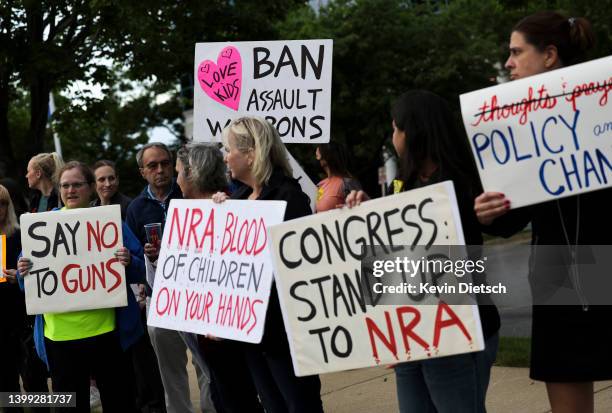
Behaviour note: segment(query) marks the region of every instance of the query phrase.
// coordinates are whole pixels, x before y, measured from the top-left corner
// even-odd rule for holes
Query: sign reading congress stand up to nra
[[[288,40],[278,41],[216,43],[198,43],[195,48],[194,87],[194,141],[221,142],[223,129],[231,120],[247,115],[264,117],[275,126],[285,143],[327,143],[330,138],[332,59],[333,40]]]
[[[437,299],[431,306],[406,295],[405,305],[382,305],[378,299],[372,299],[370,305],[367,298],[373,292],[363,284],[362,261],[382,250],[398,248],[410,255],[410,245],[462,245],[464,240],[452,182],[446,182],[367,202],[358,207],[338,209],[282,223],[269,228],[270,242],[275,270],[275,279],[296,375],[301,376],[393,363],[425,359],[481,350],[484,346],[478,308],[473,305],[451,305]]]
[[[605,188],[612,186],[612,95],[612,56],[548,72],[461,95],[461,106],[464,123],[485,191],[503,192],[514,209],[519,207]]]

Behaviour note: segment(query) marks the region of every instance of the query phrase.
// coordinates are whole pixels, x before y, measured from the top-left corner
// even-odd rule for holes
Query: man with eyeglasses
[[[136,159],[142,177],[146,180],[147,184],[143,190],[128,206],[126,216],[126,223],[138,238],[143,246],[147,241],[144,225],[152,223],[161,223],[163,227],[170,200],[176,198],[183,198],[180,189],[173,179],[173,168],[172,155],[167,146],[161,143],[150,143],[143,146],[136,154]],[[138,403],[141,411],[156,412],[165,412],[167,402],[162,396],[164,389],[156,354],[158,350],[155,341],[162,341],[161,345],[163,349],[163,336],[165,332],[149,327],[144,339],[137,343],[137,347],[133,353],[133,360],[138,396]],[[150,288],[143,286],[140,294],[150,296]],[[143,310],[143,318],[146,325],[146,311]],[[166,353],[174,349],[170,348],[162,350]]]
[[[136,156],[137,162],[141,175],[148,182],[142,193],[133,200],[128,209],[126,222],[138,237],[143,247],[147,240],[144,225],[151,223],[161,223],[163,228],[169,204],[171,199],[181,199],[182,195],[180,189],[172,177],[174,171],[171,152],[164,143],[148,143],[139,150]]]

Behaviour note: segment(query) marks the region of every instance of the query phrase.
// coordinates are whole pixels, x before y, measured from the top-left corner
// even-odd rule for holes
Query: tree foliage
[[[159,125],[169,127],[178,137],[182,136],[181,112],[191,104],[194,43],[204,41],[278,39],[275,23],[284,18],[288,11],[305,2],[296,0],[275,0],[264,2],[253,0],[233,0],[187,1],[153,0],[142,2],[128,2],[117,0],[9,0],[0,2],[0,148],[0,175],[23,176],[27,160],[36,153],[51,149],[51,134],[47,128],[49,92],[58,93],[78,81],[99,87],[106,97],[83,96],[74,101],[58,98],[56,118],[67,158],[76,158],[88,162],[113,154],[103,143],[101,136],[109,137],[108,147],[123,147],[128,155],[145,137],[148,128]],[[124,89],[133,87],[129,81],[147,82],[147,89],[140,96],[124,99]],[[23,115],[27,113],[27,125],[24,131]],[[159,94],[164,94],[163,103],[157,103]],[[126,122],[117,126],[112,122]]]
[[[585,16],[591,20],[598,34],[599,46],[592,57],[609,55],[611,43],[609,24],[612,19],[611,2],[565,1],[551,2],[479,0],[458,0],[450,2],[385,0],[338,0],[331,2],[317,13],[306,7],[290,14],[279,26],[282,36],[295,39],[322,38],[334,38],[332,94],[332,139],[346,143],[356,159],[354,171],[370,191],[376,192],[377,167],[381,165],[381,149],[391,134],[390,104],[393,99],[409,89],[427,89],[445,97],[455,110],[459,121],[459,94],[493,85],[507,57],[507,43],[512,26],[521,18],[538,10],[547,9],[563,10],[570,15]],[[311,150],[296,148],[299,157],[312,168],[316,168]]]
[[[450,0],[446,1],[384,0],[332,0],[316,11],[303,0],[235,0],[185,1],[155,0],[136,2],[113,0],[9,0],[0,2],[0,175],[23,176],[27,159],[35,153],[51,149],[51,134],[47,126],[47,107],[49,91],[55,91],[58,110],[54,116],[57,133],[61,136],[66,158],[75,158],[88,162],[103,158],[116,159],[126,178],[135,175],[134,151],[146,140],[152,127],[162,125],[184,140],[181,113],[192,106],[194,44],[198,42],[325,38],[334,39],[332,102],[332,139],[347,143],[356,159],[354,171],[370,191],[375,188],[381,150],[391,133],[389,109],[391,100],[407,89],[428,89],[445,97],[458,113],[458,95],[494,84],[507,56],[507,42],[511,28],[521,17],[542,9],[557,9],[574,16],[586,16],[593,24],[599,42],[591,57],[608,56],[612,45],[612,0],[589,1],[585,0]],[[100,86],[103,97],[85,93],[70,100],[62,97],[66,88],[78,81]],[[291,150],[310,173],[318,170],[311,145],[292,145]],[[134,94],[134,81],[141,91]]]

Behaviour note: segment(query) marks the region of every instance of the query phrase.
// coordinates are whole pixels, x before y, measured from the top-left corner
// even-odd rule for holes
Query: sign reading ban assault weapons
[[[26,304],[28,314],[50,313],[127,306],[125,268],[113,254],[123,245],[120,209],[118,205],[107,206],[21,215],[21,235],[24,257],[32,259],[33,267],[24,279]]]
[[[433,305],[390,305],[368,305],[365,295],[369,293],[361,282],[361,260],[384,246],[441,245],[463,245],[464,241],[452,182],[446,182],[397,195],[370,201],[352,209],[336,210],[286,222],[269,228],[270,240],[275,268],[275,277],[296,375],[300,376],[436,357],[481,350],[484,346],[478,308],[471,305],[447,305],[440,301]]]

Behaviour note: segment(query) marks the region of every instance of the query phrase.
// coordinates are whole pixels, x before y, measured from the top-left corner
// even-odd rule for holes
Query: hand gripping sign
[[[221,142],[221,131],[233,119],[247,115],[264,117],[275,126],[284,142],[293,143],[311,143],[316,144],[329,142],[330,134],[332,56],[333,40],[285,40],[280,41],[216,43],[197,43],[195,50],[194,78],[198,80],[194,90],[194,129],[193,136],[195,141]]]
[[[484,346],[478,308],[472,305],[448,305],[441,301],[431,305],[418,305],[416,301],[405,305],[366,305],[366,289],[361,281],[361,260],[380,246],[443,245],[462,245],[464,241],[453,187],[451,181],[396,195],[370,201],[352,209],[345,208],[286,222],[269,228],[270,239],[275,269],[275,277],[296,375],[300,376],[436,357],[481,350]]]
[[[107,206],[21,215],[21,235],[24,257],[32,259],[33,267],[24,279],[27,314],[51,313],[127,306],[125,268],[113,254],[123,245],[120,209],[118,205]]]
[[[612,89],[612,56],[548,72],[496,86],[465,94],[460,97],[464,123],[485,191],[503,192],[515,208],[605,188],[612,186],[612,106],[610,93]]]
[[[267,226],[282,222],[286,205],[286,201],[243,201],[229,200],[217,205],[210,200],[172,200],[168,212],[159,255],[148,319],[148,325],[175,330],[212,335],[219,337],[254,343],[261,342],[273,275],[267,244],[268,239]]]
[[[0,235],[0,271],[7,268],[6,265],[6,235]],[[0,283],[8,281],[6,279],[1,272],[0,273]]]

